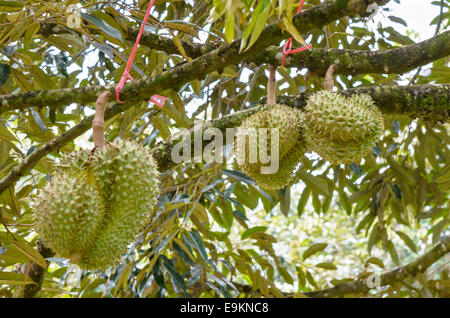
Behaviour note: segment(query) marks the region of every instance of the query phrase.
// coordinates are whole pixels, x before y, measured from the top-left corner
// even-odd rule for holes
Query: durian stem
[[[328,91],[332,91],[334,86],[334,80],[333,75],[337,68],[335,64],[331,64],[328,69],[326,73],[324,81],[324,86],[323,84],[324,89]]]
[[[93,135],[94,145],[95,148],[101,148],[105,146],[104,131],[104,115],[106,106],[108,99],[108,91],[103,91],[98,97],[96,101],[95,107],[96,113],[95,111],[95,116],[92,122]]]
[[[275,96],[276,94],[276,78],[275,80],[276,72],[276,68],[274,65],[270,65],[269,70],[269,77],[267,87],[267,99],[268,103],[267,104],[271,106],[276,104],[276,100]]]

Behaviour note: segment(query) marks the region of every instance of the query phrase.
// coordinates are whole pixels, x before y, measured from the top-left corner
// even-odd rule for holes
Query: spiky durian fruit
[[[306,144],[303,137],[303,131],[302,127],[304,118],[302,112],[298,110],[284,105],[276,104],[254,114],[245,119],[239,128],[237,127],[234,151],[237,167],[243,172],[256,181],[259,186],[266,190],[273,190],[280,189],[288,185],[292,179],[294,171],[306,149]],[[278,149],[278,170],[267,173],[262,173],[261,167],[270,167],[270,159],[272,155],[272,138],[271,129],[276,128],[278,132],[278,143],[274,142]],[[256,141],[254,149],[250,149],[249,144],[252,137]],[[266,139],[260,140],[264,134],[260,128],[266,128],[267,142]],[[251,160],[251,154],[255,155],[257,160]]]
[[[55,174],[39,194],[35,203],[36,229],[45,243],[61,257],[69,258],[73,262],[86,269],[104,269],[117,263],[126,251],[128,246],[151,219],[151,212],[159,191],[157,167],[150,153],[140,145],[132,141],[119,141],[108,145],[92,153],[88,151],[73,152],[62,159]]]
[[[365,94],[353,95],[347,98],[337,93],[326,91],[320,91],[311,95],[304,110],[305,122],[305,136],[309,147],[327,160],[334,164],[345,164],[357,162],[369,152],[382,135],[384,127],[382,114],[375,105],[371,97]]]

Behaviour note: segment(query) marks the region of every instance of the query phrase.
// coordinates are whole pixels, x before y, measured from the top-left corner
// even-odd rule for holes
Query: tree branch
[[[314,48],[301,54],[287,56],[285,67],[307,68],[311,71],[321,75],[325,74],[328,66],[334,63],[338,68],[335,74],[352,75],[371,73],[391,73],[400,74],[450,55],[450,30],[438,35],[437,31],[434,37],[410,46],[384,51],[372,51]],[[141,44],[154,49],[161,50],[169,54],[181,54],[172,39],[148,32],[144,32]],[[265,63],[276,65],[280,64],[281,48],[267,48],[255,56],[251,56],[247,61],[259,65]],[[217,48],[219,44],[198,44],[185,41],[181,41],[182,45],[188,56],[196,58]],[[128,27],[126,35],[129,41],[134,41],[139,31],[137,28]]]
[[[351,50],[339,49],[327,49],[317,48],[302,52],[302,54],[290,55],[286,59],[285,67],[290,67],[307,68],[311,71],[321,75],[325,74],[329,65],[334,64],[338,67],[334,74],[353,75],[372,73],[391,74],[401,74],[439,59],[450,55],[450,30],[427,40],[405,47],[382,51]],[[257,65],[265,63],[273,64],[275,63],[279,64],[279,56],[280,48],[267,49],[261,54],[249,60]]]
[[[329,65],[334,63],[337,68],[334,74],[354,75],[364,73],[402,73],[419,66],[427,64],[433,61],[450,55],[450,30],[425,41],[406,47],[383,51],[342,50],[338,49],[312,49],[296,55],[290,55],[286,61],[286,67],[306,67],[310,70],[319,74],[325,74]],[[94,101],[99,92],[106,88],[100,86],[89,86],[91,87],[71,88],[43,91],[34,91],[17,94],[4,95],[0,96],[0,113],[12,110],[22,110],[31,106],[37,106],[42,107],[46,105],[53,109],[60,105],[74,103],[86,104]],[[268,63],[274,65],[279,64],[279,48],[264,49],[263,54],[259,54],[255,57],[248,60],[258,64]]]
[[[415,117],[423,117],[435,120],[448,120],[450,115],[450,85],[433,86],[429,85],[416,85],[412,86],[385,86],[356,88],[339,92],[346,96],[361,93],[369,94],[383,113],[390,114],[404,114]],[[0,194],[18,180],[42,158],[51,152],[59,149],[91,128],[94,115],[84,118],[81,122],[59,136],[33,151],[24,161],[13,168],[0,182]],[[203,128],[214,127],[223,131],[227,128],[239,126],[244,119],[265,106],[261,105],[204,123]],[[152,149],[152,153],[158,164],[160,171],[164,171],[176,165],[171,159],[171,150],[180,139],[176,138],[166,142],[161,142]],[[277,96],[277,102],[296,108],[303,108],[311,93],[305,93],[294,96]],[[116,103],[105,111],[105,120],[110,119],[133,105],[131,102],[123,104]]]
[[[407,115],[414,118],[419,117],[435,121],[448,121],[450,118],[450,85],[441,85],[437,86],[429,85],[416,85],[412,86],[383,86],[355,88],[338,92],[346,96],[350,96],[354,94],[366,93],[374,99],[375,103],[384,114],[388,114]],[[234,113],[208,122],[203,124],[203,129],[214,127],[224,131],[228,128],[238,127],[243,120],[252,114],[262,109],[264,105],[260,105],[247,110]],[[179,138],[165,142],[161,142],[152,149],[153,155],[159,166],[162,172],[176,165],[171,161],[171,151],[175,144],[179,142]],[[295,96],[276,96],[277,103],[301,109],[306,106],[306,103],[311,93],[303,93]],[[266,100],[265,96],[260,102],[264,104]]]
[[[380,275],[380,286],[389,286],[401,281],[409,277],[414,277],[421,273],[423,273],[433,264],[450,252],[450,237],[446,236],[427,253],[408,264],[391,271],[384,274]],[[349,295],[366,295],[370,290],[367,283],[367,278],[363,278],[349,283],[343,283],[327,289],[310,292],[305,292],[304,295],[313,298],[322,298],[341,297]],[[259,290],[253,290],[251,286],[232,282],[241,292],[246,294],[253,293],[255,297],[260,296]],[[289,298],[294,297],[294,293],[289,293],[283,292],[284,297]]]
[[[400,86],[371,86],[354,88],[338,92],[346,97],[356,94],[364,93],[370,95],[374,100],[378,108],[385,114],[407,115],[413,118],[422,118],[432,121],[448,121],[450,117],[450,84],[442,85],[422,85]],[[303,93],[293,96],[277,96],[277,103],[285,104],[292,107],[301,108],[305,106],[310,94]]]
[[[381,275],[380,280],[380,286],[388,286],[394,283],[399,282],[408,277],[414,277],[421,273],[423,273],[433,264],[448,253],[450,250],[450,236],[446,236],[435,246],[428,252],[414,261],[404,266]],[[325,297],[340,297],[352,294],[367,294],[370,289],[367,285],[366,279],[362,279],[353,282],[341,284],[331,288],[318,291],[305,293],[305,296],[322,298]]]
[[[179,65],[158,75],[126,84],[121,91],[121,99],[132,102],[141,99],[146,99],[158,91],[162,91],[168,87],[176,90],[186,83],[197,79],[201,79],[214,70],[220,70],[229,65],[235,64],[253,57],[271,45],[276,45],[283,39],[289,36],[288,32],[283,33],[278,24],[272,24],[264,29],[260,36],[260,40],[255,43],[249,50],[241,54],[239,52],[241,40],[237,40],[229,45],[223,46],[206,53],[191,61]],[[21,110],[30,107],[53,107],[75,103],[85,104],[95,101],[99,92],[106,89],[100,86],[42,91],[35,91],[18,94],[13,94],[0,96],[0,113],[17,109]],[[383,4],[390,0],[355,0],[343,1],[335,0],[322,3],[293,17],[293,23],[305,33],[315,28],[320,27],[345,16],[351,16],[357,14],[364,15],[368,4],[372,3]],[[110,96],[114,96],[114,86],[106,88],[110,91]]]

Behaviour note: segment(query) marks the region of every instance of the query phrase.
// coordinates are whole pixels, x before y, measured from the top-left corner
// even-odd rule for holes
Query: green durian
[[[383,133],[384,127],[383,116],[369,95],[363,94],[357,94],[347,98],[337,93],[326,91],[319,91],[310,96],[304,109],[305,123],[304,131],[306,140],[310,149],[314,150],[324,159],[334,164],[348,164],[353,162],[357,162],[367,154],[381,137]]]
[[[304,118],[302,112],[296,109],[284,105],[276,104],[254,114],[245,119],[241,125],[237,128],[234,148],[235,160],[238,169],[253,179],[262,189],[269,190],[274,190],[283,188],[291,182],[294,174],[295,169],[306,150],[306,145],[303,135],[303,131],[302,127]],[[266,167],[270,165],[261,160],[260,153],[267,153],[269,159],[272,153],[271,128],[277,128],[279,133],[279,141],[278,145],[279,153],[279,166],[277,172],[267,174],[261,173],[261,167]],[[267,128],[267,142],[257,143],[256,150],[257,158],[256,162],[250,162],[249,140],[248,135],[256,137],[258,141],[260,137],[259,128]],[[243,143],[238,142],[240,137],[244,139]]]
[[[71,153],[63,158],[51,180],[38,194],[34,208],[36,223],[36,230],[46,245],[50,247],[58,256],[66,258],[86,269],[104,269],[119,262],[128,246],[151,220],[153,207],[159,192],[158,172],[156,164],[149,151],[133,141],[117,141],[93,152],[84,150]]]

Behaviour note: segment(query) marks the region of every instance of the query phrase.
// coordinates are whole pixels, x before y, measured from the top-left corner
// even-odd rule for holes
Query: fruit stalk
[[[103,91],[98,97],[96,101],[95,108],[95,114],[94,118],[92,122],[93,135],[94,145],[95,148],[101,148],[105,146],[104,131],[104,115],[106,106],[108,99],[108,91]]]
[[[276,91],[276,78],[275,80],[276,72],[276,68],[274,65],[270,65],[269,70],[269,77],[267,87],[267,92],[268,96],[267,97],[267,103],[270,107],[271,106],[275,105],[276,101],[275,99]]]
[[[333,75],[337,68],[335,64],[331,64],[328,69],[326,73],[323,86],[325,90],[330,91],[330,92],[333,91],[334,83]]]

